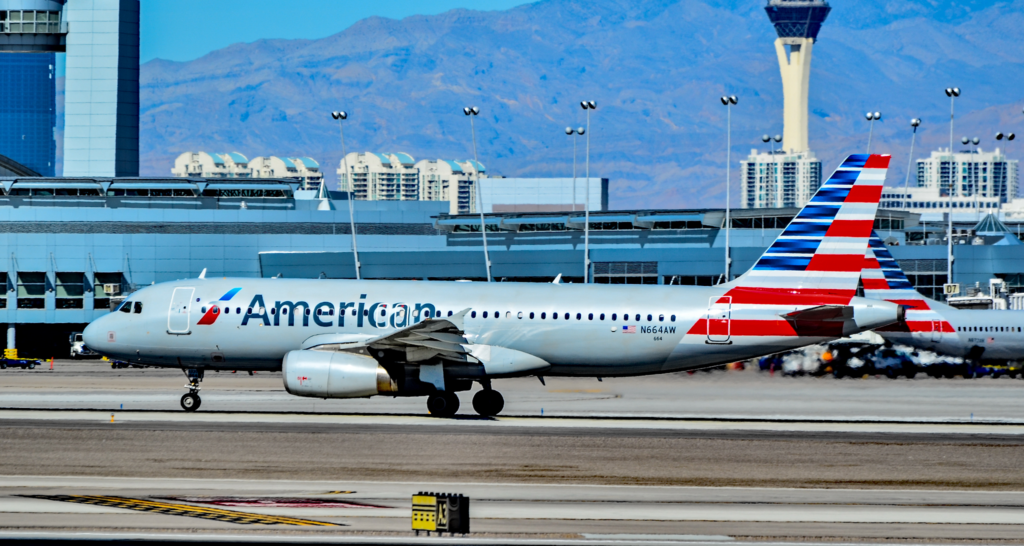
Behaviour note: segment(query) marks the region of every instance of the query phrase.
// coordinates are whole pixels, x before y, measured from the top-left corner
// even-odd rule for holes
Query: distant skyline
[[[342,31],[360,20],[373,16],[400,19],[416,15],[436,15],[453,9],[462,8],[484,11],[505,10],[538,0],[378,0],[371,2],[360,0],[221,0],[142,0],[140,62],[145,63],[156,58],[175,61],[189,61],[235,43],[249,43],[263,39],[320,39]]]

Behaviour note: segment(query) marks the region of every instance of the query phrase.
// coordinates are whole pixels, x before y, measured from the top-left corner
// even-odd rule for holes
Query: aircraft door
[[[936,342],[941,341],[941,338],[943,326],[942,321],[932,321],[931,334],[931,341]]]
[[[188,288],[175,288],[170,303],[168,321],[168,333],[180,335],[189,334],[190,326],[190,310],[192,303],[192,298],[195,288]]]
[[[707,343],[720,343],[722,344],[731,343],[731,296],[720,297],[716,296],[709,299],[708,311],[706,316],[707,330]]]

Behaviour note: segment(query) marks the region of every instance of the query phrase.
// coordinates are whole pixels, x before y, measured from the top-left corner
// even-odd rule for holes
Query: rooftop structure
[[[774,42],[780,67],[784,93],[784,119],[785,123],[783,149],[791,153],[808,151],[808,101],[812,52],[820,29],[832,8],[823,0],[769,0],[765,11],[775,27],[778,37]]]
[[[185,177],[222,178],[251,178],[253,174],[249,166],[249,161],[247,157],[239,152],[211,153],[201,152],[186,152],[181,154],[176,158],[174,167],[172,171],[172,176]]]
[[[309,157],[289,157],[281,158],[274,156],[258,157],[249,162],[249,166],[252,178],[285,178],[299,180],[302,184],[302,190],[318,190],[323,180],[323,174],[320,170],[320,163]]]

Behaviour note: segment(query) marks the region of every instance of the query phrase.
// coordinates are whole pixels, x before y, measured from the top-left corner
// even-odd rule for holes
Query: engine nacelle
[[[326,398],[359,398],[398,391],[397,385],[385,369],[370,357],[351,353],[304,350],[295,350],[287,353],[284,358],[282,367],[284,388],[291,394],[299,396]]]

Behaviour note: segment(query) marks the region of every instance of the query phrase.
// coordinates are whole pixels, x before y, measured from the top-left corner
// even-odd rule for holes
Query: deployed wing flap
[[[303,348],[319,347],[323,349],[330,349],[350,351],[356,349],[368,348],[376,350],[386,349],[393,350],[405,350],[408,362],[421,362],[437,357],[460,362],[469,361],[468,351],[464,345],[471,344],[464,336],[463,325],[465,316],[470,310],[465,309],[451,316],[442,318],[429,318],[401,329],[374,337],[354,339],[349,343],[339,343],[339,336],[332,335],[316,336],[305,342]]]

